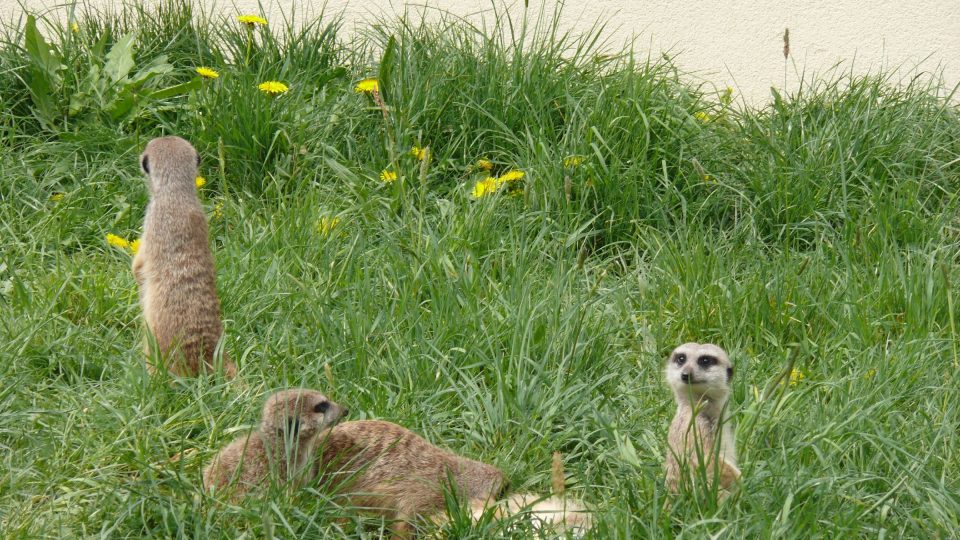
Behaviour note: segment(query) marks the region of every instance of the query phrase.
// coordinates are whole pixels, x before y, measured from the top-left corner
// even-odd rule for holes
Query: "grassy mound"
[[[960,116],[932,85],[891,86],[880,75],[811,82],[761,108],[735,106],[729,93],[712,94],[684,80],[668,59],[605,54],[601,29],[587,36],[567,35],[551,24],[501,18],[482,28],[444,14],[428,22],[384,21],[347,40],[336,18],[250,25],[197,12],[188,3],[166,2],[151,10],[129,6],[117,14],[83,11],[63,22],[30,17],[7,29],[0,51],[0,431],[0,527],[8,537],[111,536],[365,536],[382,528],[312,487],[296,494],[270,493],[236,508],[218,504],[201,490],[200,469],[216,450],[254,422],[266,392],[289,385],[323,389],[359,417],[394,420],[451,449],[500,466],[518,489],[548,492],[552,452],[564,455],[569,491],[597,509],[595,537],[803,535],[827,529],[829,536],[951,536],[960,526],[957,288],[960,258]],[[207,204],[227,332],[225,347],[240,365],[242,384],[206,379],[171,382],[148,378],[142,366],[140,315],[128,248],[107,244],[107,233],[129,242],[137,238],[147,197],[136,159],[146,140],[168,132],[190,138],[203,155],[201,199]],[[708,499],[684,498],[664,511],[663,464],[672,399],[662,383],[662,361],[674,345],[690,340],[719,342],[737,364],[734,400],[744,485],[739,497],[719,507]],[[446,526],[453,537],[530,536],[496,523],[470,524],[462,518]],[[271,80],[287,89],[273,96],[258,87]]]

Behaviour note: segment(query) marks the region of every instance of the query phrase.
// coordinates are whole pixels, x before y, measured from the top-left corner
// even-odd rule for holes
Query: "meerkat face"
[[[264,407],[261,429],[263,433],[276,434],[284,438],[301,439],[309,438],[334,425],[347,414],[348,410],[333,402],[319,392],[306,389],[292,389],[278,392],[269,397]]]
[[[686,398],[691,395],[695,397],[705,396],[710,398],[719,399],[725,398],[729,393],[729,387],[733,374],[733,366],[724,350],[713,344],[686,343],[674,349],[667,361],[666,370],[667,382],[678,397]]]
[[[194,182],[200,162],[200,155],[189,142],[181,138],[173,136],[154,138],[147,144],[140,158],[141,170],[151,178],[169,177],[175,180]]]

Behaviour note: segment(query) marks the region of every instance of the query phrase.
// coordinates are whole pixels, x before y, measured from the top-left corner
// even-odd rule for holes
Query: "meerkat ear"
[[[728,367],[727,370],[727,375],[728,383],[732,378],[734,370],[733,367]]]
[[[199,167],[201,163],[201,157],[199,153],[197,153],[196,156],[196,165]]]
[[[149,174],[150,173],[148,157],[147,155],[143,155],[141,158],[141,163],[140,161],[141,169],[142,169],[144,173]]]

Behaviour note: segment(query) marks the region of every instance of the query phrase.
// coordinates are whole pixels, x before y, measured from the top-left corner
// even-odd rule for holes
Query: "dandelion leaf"
[[[136,32],[131,32],[126,34],[116,41],[106,56],[106,63],[104,67],[104,73],[114,83],[118,82],[126,78],[134,66],[134,43],[136,36]]]
[[[395,37],[391,36],[389,39],[380,62],[378,78],[380,86],[381,92],[385,93],[388,89],[392,82],[392,76],[394,64],[396,60],[397,50],[397,43]]]
[[[33,15],[28,15],[26,26],[24,32],[24,47],[32,63],[29,79],[29,87],[34,105],[34,112],[38,119],[45,125],[49,127],[58,115],[58,108],[54,94],[59,89],[61,80],[59,72],[64,69],[59,52],[52,44],[47,43],[37,28],[36,19]]]

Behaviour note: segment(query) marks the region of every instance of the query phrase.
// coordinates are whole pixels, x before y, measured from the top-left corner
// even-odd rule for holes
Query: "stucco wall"
[[[673,0],[568,0],[560,20],[563,27],[575,30],[589,29],[598,19],[607,21],[606,34],[613,49],[636,37],[635,48],[642,52],[670,51],[691,77],[722,87],[731,86],[746,100],[755,103],[768,99],[770,86],[784,85],[784,60],[782,54],[783,28],[790,28],[792,60],[787,69],[787,86],[796,85],[797,72],[823,72],[842,61],[842,69],[853,67],[855,72],[899,67],[898,77],[911,77],[918,72],[929,74],[942,69],[945,89],[960,83],[960,0],[925,0],[919,3],[890,0],[764,0],[752,2],[701,0],[684,2]],[[407,6],[429,6],[477,18],[490,11],[491,3],[465,0],[421,0],[414,2],[365,0],[326,0],[327,11],[344,12],[348,26],[361,25],[372,16],[400,12]],[[213,9],[231,13],[235,11],[257,13],[257,1],[239,0],[234,3],[218,1]],[[0,17],[7,20],[22,13],[17,0],[0,0]],[[59,2],[47,0],[26,0],[29,9],[42,10]],[[268,11],[288,9],[293,2],[264,1]],[[521,0],[510,9],[517,15],[525,9]],[[540,1],[531,0],[529,10],[537,13]],[[313,2],[312,9],[318,10],[323,2]],[[94,0],[94,4],[105,5],[111,2]]]

